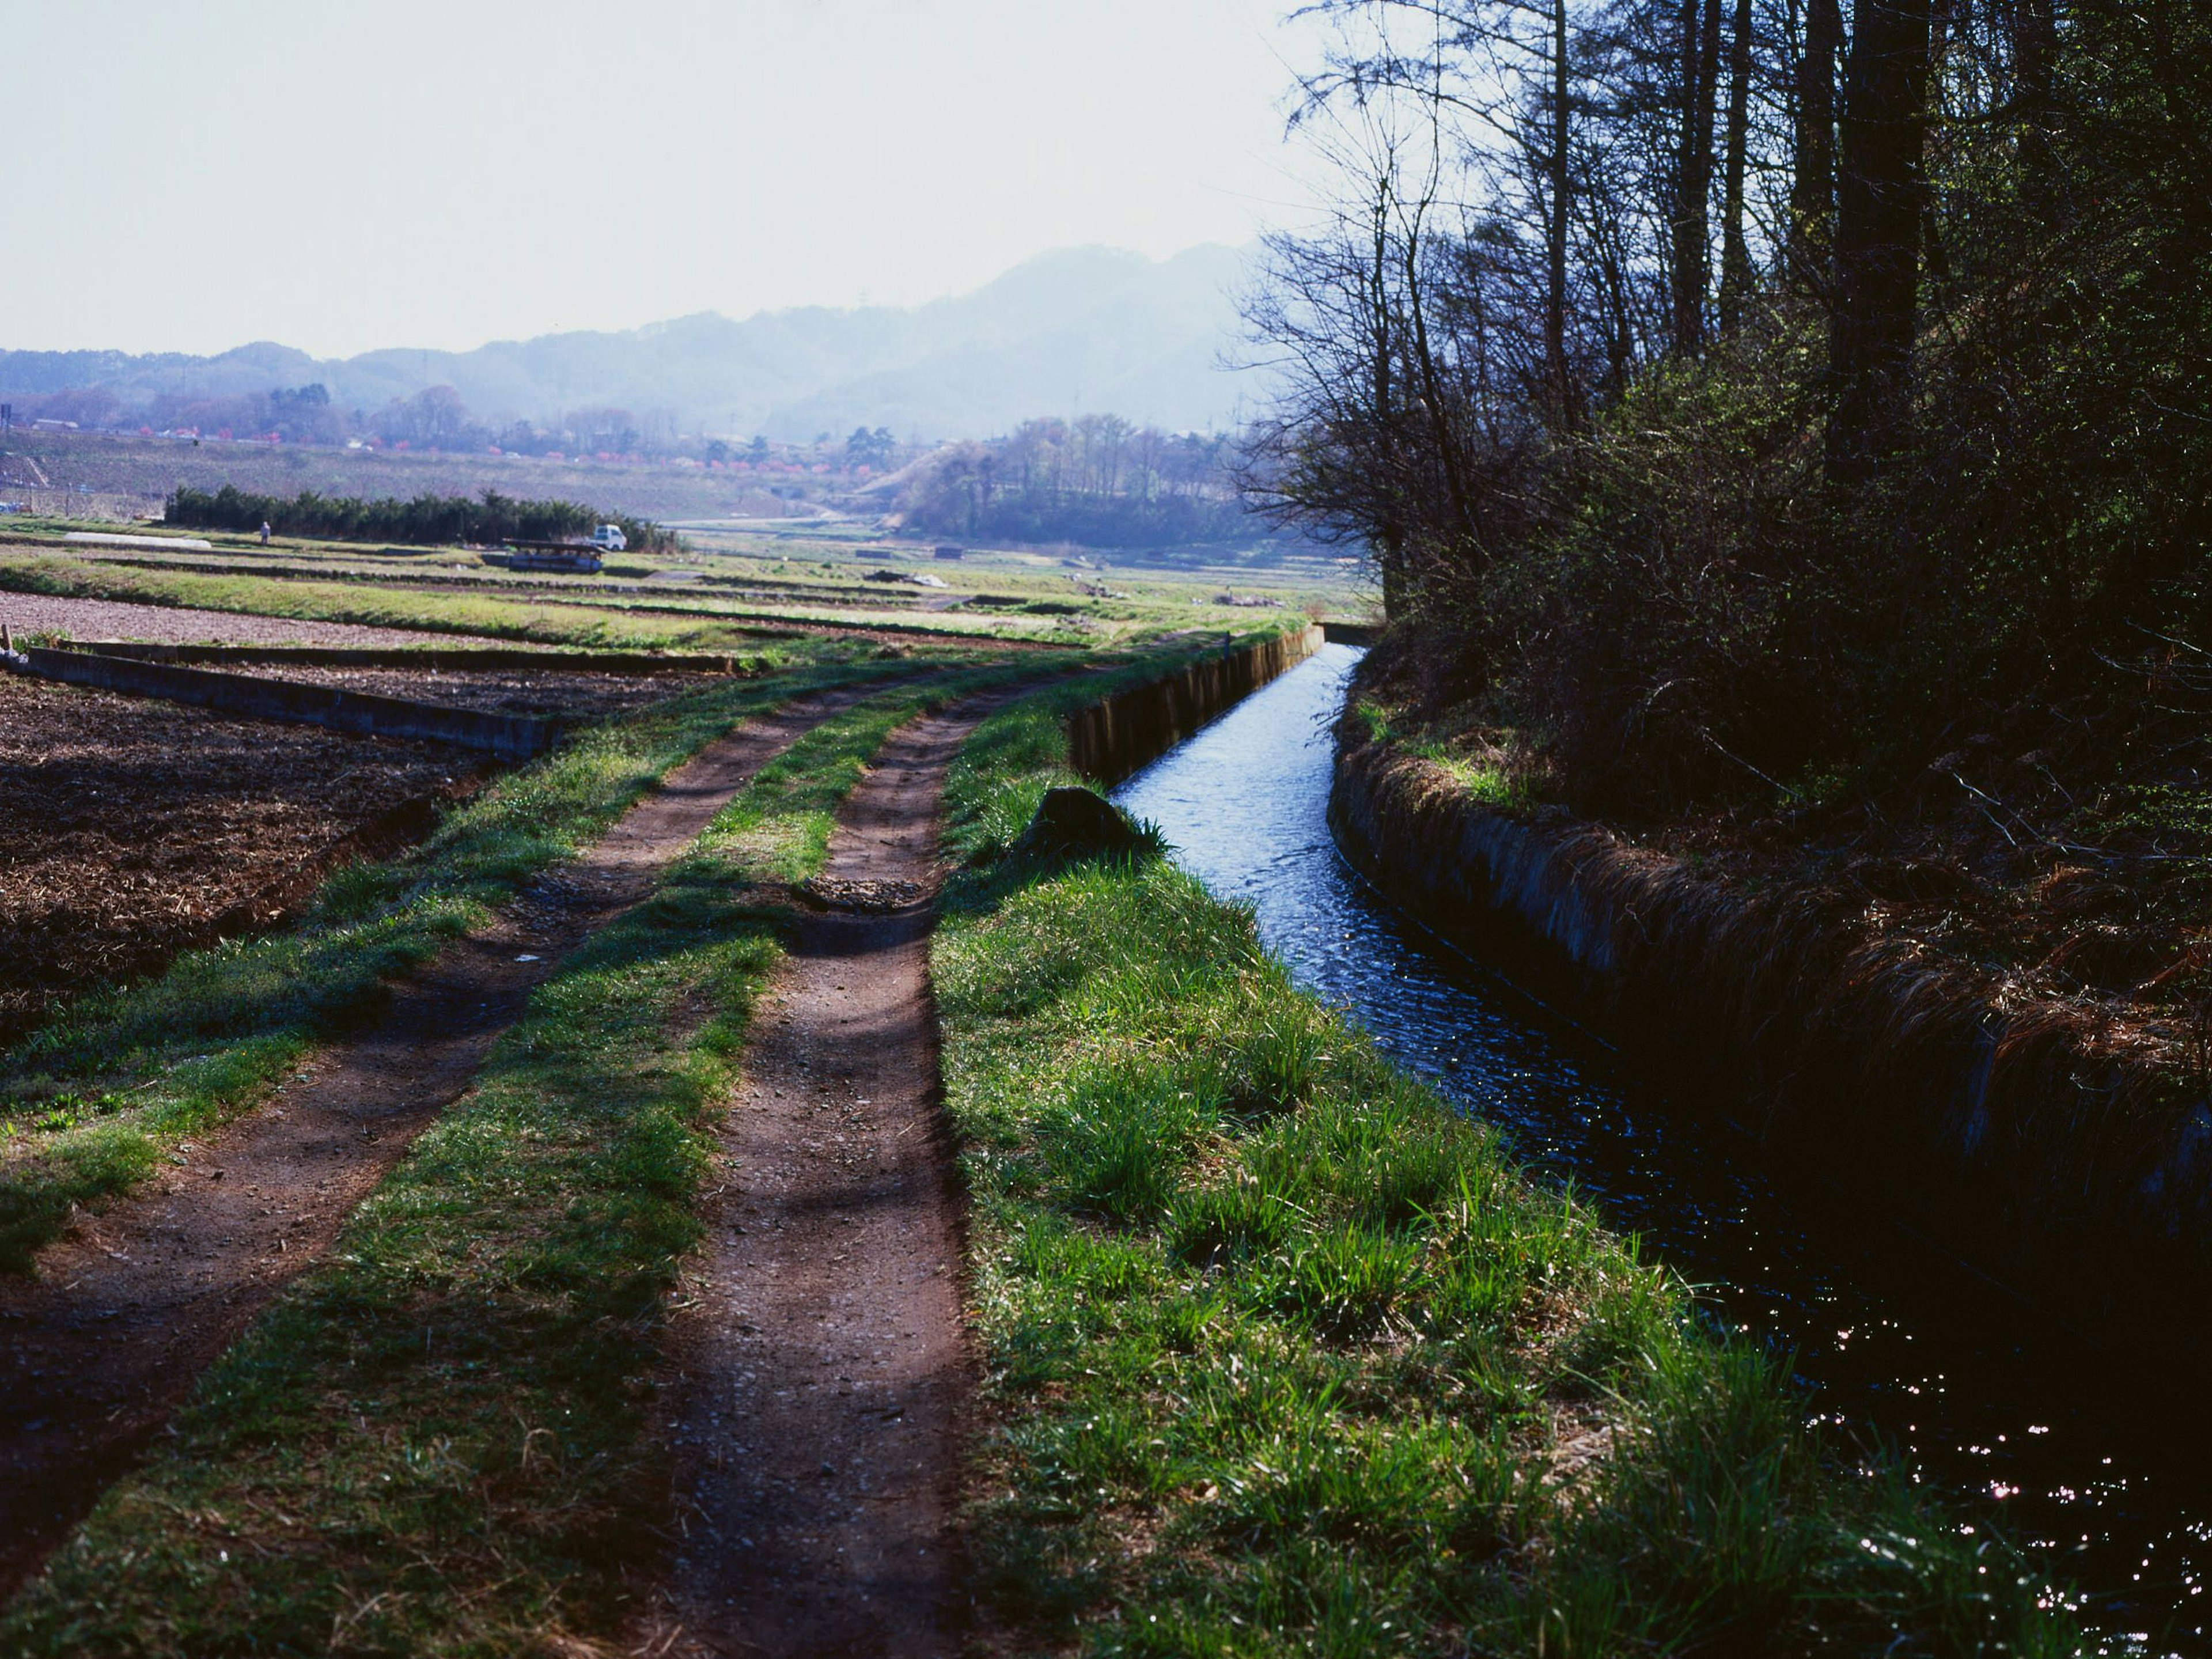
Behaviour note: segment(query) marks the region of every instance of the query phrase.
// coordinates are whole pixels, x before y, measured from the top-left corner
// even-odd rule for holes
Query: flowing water
[[[2089,1596],[2086,1613],[2115,1651],[2212,1655],[2212,1615],[2201,1597],[2212,1562],[2212,1437],[2203,1430],[2197,1375],[2105,1349],[1881,1212],[1802,1178],[1763,1174],[1757,1146],[1738,1129],[1674,1107],[1602,1043],[1430,935],[1362,883],[1335,852],[1324,817],[1333,764],[1329,728],[1359,653],[1332,645],[1133,777],[1115,793],[1120,805],[1162,825],[1181,862],[1221,896],[1252,904],[1264,939],[1310,991],[1347,1010],[1388,1051],[1462,1108],[1505,1127],[1529,1165],[1594,1200],[1611,1221],[1697,1285],[1714,1318],[1794,1353],[1819,1418],[1893,1446],[1919,1477],[1957,1492]]]

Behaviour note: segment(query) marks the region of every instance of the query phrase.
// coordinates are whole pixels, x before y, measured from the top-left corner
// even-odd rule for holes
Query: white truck
[[[617,525],[608,523],[599,525],[589,538],[591,545],[603,553],[624,551],[627,548],[626,535]]]

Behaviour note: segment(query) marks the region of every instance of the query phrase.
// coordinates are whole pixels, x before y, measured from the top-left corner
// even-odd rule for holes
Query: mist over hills
[[[1247,272],[1247,251],[1206,245],[1162,261],[1101,246],[1060,250],[1030,260],[976,291],[913,307],[794,308],[734,320],[709,312],[626,331],[561,333],[456,353],[391,349],[325,361],[278,343],[258,343],[216,355],[0,351],[0,395],[27,402],[69,390],[104,390],[129,409],[321,383],[338,408],[370,413],[435,385],[452,386],[479,421],[555,420],[568,410],[617,406],[643,418],[665,416],[678,432],[802,441],[866,425],[917,441],[992,435],[1033,416],[1109,411],[1170,430],[1227,429],[1258,399],[1252,375],[1224,371],[1218,361],[1238,338],[1236,296]]]

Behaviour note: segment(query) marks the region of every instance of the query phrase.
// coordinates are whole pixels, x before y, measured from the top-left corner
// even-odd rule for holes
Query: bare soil
[[[34,1280],[0,1284],[0,1597],[34,1569],[112,1481],[134,1462],[204,1369],[280,1290],[331,1244],[345,1217],[443,1107],[461,1093],[497,1036],[517,1018],[531,990],[558,971],[562,959],[649,890],[655,877],[757,770],[805,731],[866,695],[865,687],[808,697],[742,726],[678,769],[582,857],[540,879],[490,927],[446,950],[428,970],[398,988],[386,1012],[360,1036],[322,1052],[255,1114],[177,1153],[174,1171],[151,1190],[104,1210],[40,1255]]]
[[[58,633],[72,640],[250,645],[304,645],[343,647],[408,647],[432,644],[450,647],[495,647],[515,648],[512,642],[478,637],[147,605],[104,599],[0,592],[0,618],[19,638],[32,633]]]
[[[264,928],[305,901],[323,873],[344,857],[388,853],[428,829],[439,803],[467,793],[482,777],[477,763],[441,745],[360,737],[249,720],[0,673],[0,1042],[22,1031],[64,1000],[100,981],[128,978],[156,969],[179,951]]]
[[[681,1655],[892,1655],[915,1659],[956,1651],[961,1633],[956,1515],[960,1419],[972,1378],[960,1312],[961,1216],[941,1099],[927,953],[938,883],[937,821],[946,767],[995,698],[907,726],[888,744],[841,814],[825,871],[810,891],[832,908],[803,915],[792,954],[757,1018],[742,1083],[721,1132],[727,1182],[712,1201],[704,1257],[673,1327],[676,1551],[668,1580],[653,1606],[639,1650]]]
[[[404,667],[361,668],[291,664],[193,665],[258,678],[305,684],[500,714],[574,720],[595,720],[634,711],[717,682],[714,678],[691,671],[637,674],[543,672],[533,670],[424,670]]]

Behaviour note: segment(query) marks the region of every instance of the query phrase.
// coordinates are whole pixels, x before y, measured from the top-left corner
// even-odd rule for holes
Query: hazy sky
[[[908,303],[969,289],[1045,248],[1101,242],[1162,256],[1204,241],[1242,242],[1297,194],[1279,135],[1291,47],[1277,26],[1286,0],[0,0],[10,200],[0,264],[0,347],[211,350],[271,338],[328,356],[389,344],[459,348],[561,329],[625,327],[709,308],[733,314],[796,303]]]

